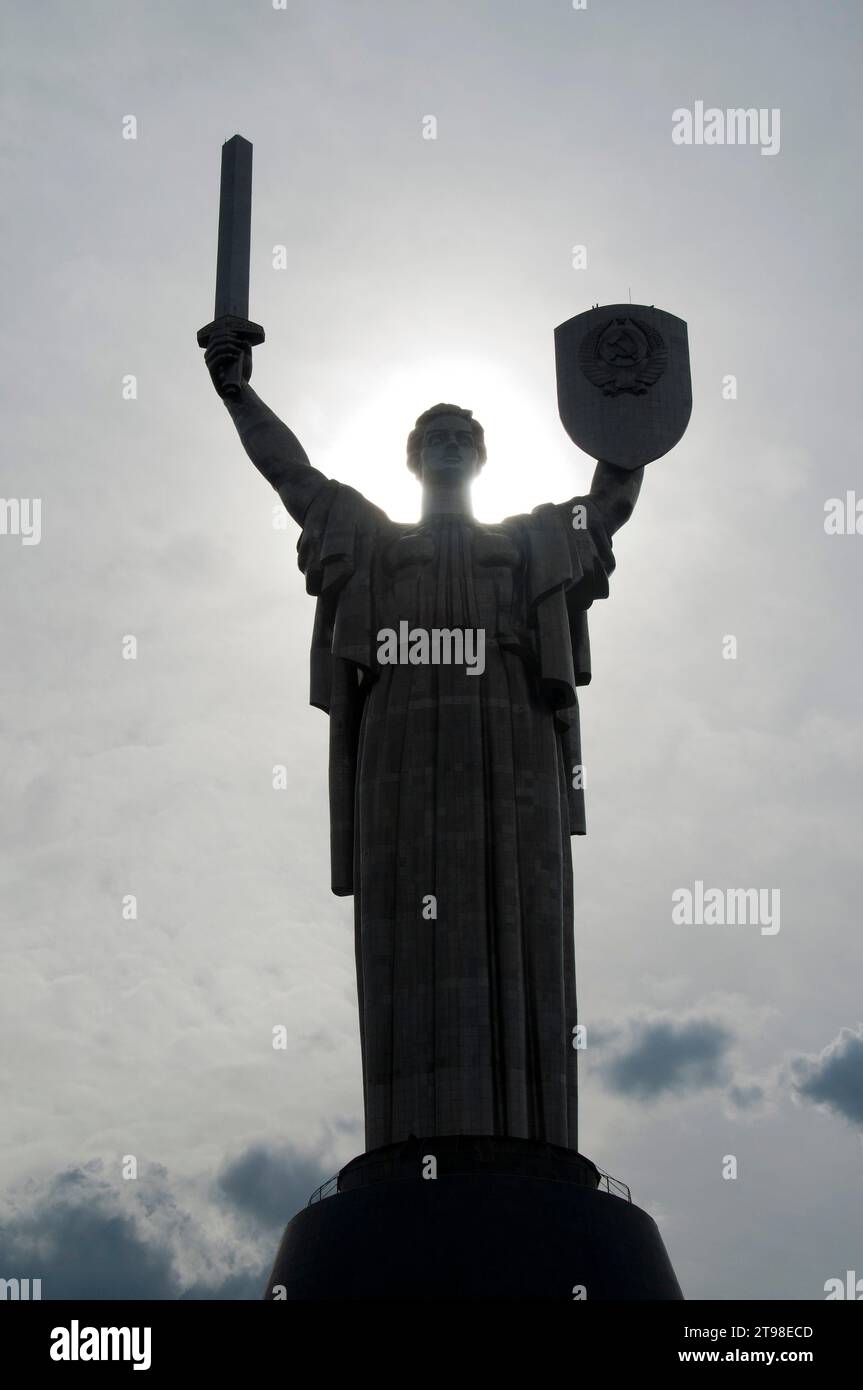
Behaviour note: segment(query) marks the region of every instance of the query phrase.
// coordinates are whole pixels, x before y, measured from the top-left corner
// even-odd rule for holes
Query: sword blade
[[[252,173],[252,144],[237,134],[223,144],[222,151],[216,285],[214,319],[229,315],[244,319],[249,317],[249,285]]]

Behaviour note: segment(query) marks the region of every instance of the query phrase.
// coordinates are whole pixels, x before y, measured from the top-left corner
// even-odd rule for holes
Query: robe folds
[[[415,1135],[505,1135],[545,1141],[577,1150],[577,1053],[571,1044],[576,1017],[571,835],[585,832],[577,688],[591,680],[586,611],[596,597],[606,597],[614,559],[603,516],[588,495],[488,526],[461,516],[437,516],[416,524],[395,523],[354,489],[324,478],[304,513],[297,560],[317,603],[311,651],[311,703],[329,714],[332,891],[355,899],[355,939],[367,1150]],[[485,670],[470,675],[464,665],[378,664],[379,631],[411,627],[484,630]],[[572,526],[576,502],[587,525]]]

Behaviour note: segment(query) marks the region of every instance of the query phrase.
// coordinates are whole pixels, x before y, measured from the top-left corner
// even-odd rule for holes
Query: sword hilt
[[[219,330],[228,330],[241,339],[244,345],[250,347],[260,344],[266,338],[263,326],[233,315],[224,315],[214,320],[197,332],[197,341],[199,346],[205,350],[213,333]],[[238,398],[244,384],[243,371],[243,355],[239,355],[236,361],[223,370],[219,391],[221,397]]]

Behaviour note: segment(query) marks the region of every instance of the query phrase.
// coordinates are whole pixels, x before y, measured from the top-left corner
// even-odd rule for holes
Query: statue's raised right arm
[[[310,462],[301,444],[294,434],[257,395],[248,383],[252,370],[252,350],[230,331],[218,330],[210,338],[204,358],[215,388],[220,393],[222,371],[239,356],[243,357],[243,386],[239,396],[222,398],[232,418],[246,453],[261,473],[279,493],[292,517],[300,526],[311,501],[326,479]]]

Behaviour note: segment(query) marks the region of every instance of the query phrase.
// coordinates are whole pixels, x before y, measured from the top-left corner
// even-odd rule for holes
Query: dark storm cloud
[[[205,1283],[192,1285],[177,1296],[181,1301],[192,1301],[199,1300],[220,1301],[261,1300],[272,1262],[272,1254],[260,1271],[229,1276],[216,1287]]]
[[[168,1253],[140,1241],[133,1219],[102,1206],[100,1199],[80,1205],[70,1199],[63,1180],[57,1179],[29,1214],[0,1226],[0,1269],[5,1277],[42,1280],[42,1298],[177,1298],[180,1291]]]
[[[306,1205],[312,1192],[333,1174],[324,1171],[319,1160],[302,1154],[289,1145],[279,1149],[257,1144],[228,1164],[218,1178],[218,1186],[230,1203],[265,1229],[281,1229],[296,1212]]]
[[[844,1028],[819,1057],[796,1057],[792,1063],[796,1093],[805,1099],[833,1110],[854,1125],[863,1129],[863,1025],[858,1025],[857,1029]]]
[[[133,1219],[110,1209],[106,1195],[91,1191],[78,1173],[57,1176],[27,1215],[11,1220],[0,1227],[0,1269],[5,1277],[42,1279],[42,1299],[126,1300],[131,1299],[165,1300],[178,1298],[179,1288],[168,1252],[142,1242]]]
[[[732,1033],[723,1025],[711,1020],[689,1020],[679,1023],[663,1019],[633,1024],[629,1041],[622,1052],[607,1065],[606,1074],[610,1087],[622,1094],[648,1100],[663,1094],[698,1090],[723,1084],[727,1077],[726,1053],[732,1041]]]
[[[258,1239],[259,1256],[250,1255],[247,1241],[240,1259],[232,1239],[213,1235],[218,1222],[207,1202],[206,1183],[199,1184],[194,1214],[179,1199],[165,1169],[153,1164],[139,1188],[106,1180],[99,1162],[58,1174],[29,1188],[25,1207],[0,1224],[0,1277],[42,1280],[42,1299],[125,1300],[260,1299],[275,1247],[274,1237]],[[239,1216],[240,1229],[251,1215],[256,1238],[284,1226],[326,1176],[319,1162],[289,1147],[277,1150],[257,1144],[225,1166],[215,1185],[220,1204]],[[203,1250],[215,1277],[184,1280],[178,1268],[179,1254]]]

